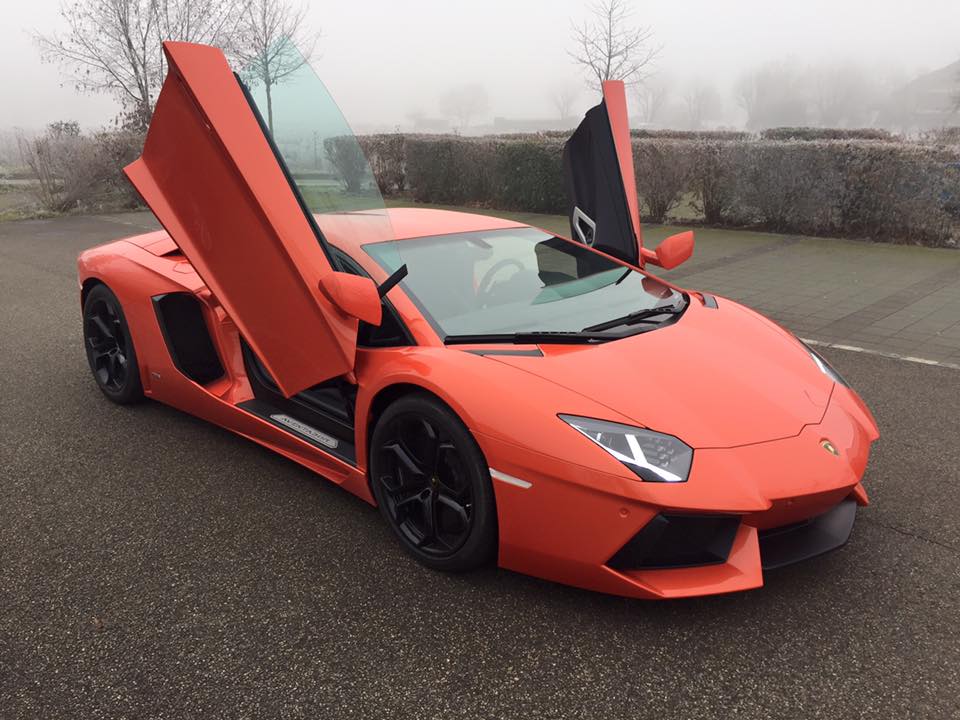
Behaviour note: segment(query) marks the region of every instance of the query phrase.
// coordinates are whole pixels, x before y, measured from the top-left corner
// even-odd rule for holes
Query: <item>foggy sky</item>
[[[313,0],[309,20],[323,35],[315,68],[355,128],[388,127],[405,122],[412,112],[438,117],[437,96],[453,84],[482,83],[491,98],[488,116],[552,117],[551,89],[568,82],[582,85],[583,75],[569,58],[571,20],[584,18],[587,4],[570,0],[350,0]],[[960,58],[960,0],[806,0],[788,3],[766,0],[635,0],[635,19],[652,27],[663,49],[656,68],[680,84],[697,80],[713,83],[726,99],[737,76],[764,61],[790,60],[797,63],[854,62],[868,67],[877,77],[907,80],[921,71],[936,69]],[[28,32],[60,28],[59,0],[0,1],[0,127],[38,128],[54,120],[71,119],[90,129],[105,124],[118,112],[111,97],[77,94],[55,65],[43,64]],[[596,101],[584,87],[576,106],[577,115]]]

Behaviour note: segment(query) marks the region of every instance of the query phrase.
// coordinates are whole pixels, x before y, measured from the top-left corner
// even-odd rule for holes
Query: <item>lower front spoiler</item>
[[[853,498],[848,498],[821,516],[783,527],[761,530],[758,534],[762,570],[775,569],[812,558],[843,546],[849,538],[855,521],[857,504]]]
[[[762,587],[764,571],[779,568],[813,558],[843,546],[852,532],[858,503],[854,496],[849,496],[840,503],[818,516],[782,527],[760,530],[744,522],[740,526],[725,562],[684,568],[617,570],[603,565],[603,570],[632,585],[618,589],[618,594],[652,598],[675,598],[719,594]]]

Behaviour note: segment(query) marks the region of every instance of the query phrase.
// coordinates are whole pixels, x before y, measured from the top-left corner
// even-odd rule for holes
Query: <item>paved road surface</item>
[[[404,556],[373,509],[297,466],[231,434],[154,403],[123,409],[104,401],[89,376],[81,350],[73,259],[80,248],[133,229],[102,218],[75,218],[66,222],[0,224],[0,713],[1,718],[378,717],[590,718],[960,717],[960,519],[958,501],[960,371],[831,350],[825,352],[873,406],[883,433],[865,480],[874,504],[860,513],[850,544],[829,556],[771,574],[765,588],[745,594],[662,604],[636,602],[578,591],[493,569],[462,577],[427,572]]]

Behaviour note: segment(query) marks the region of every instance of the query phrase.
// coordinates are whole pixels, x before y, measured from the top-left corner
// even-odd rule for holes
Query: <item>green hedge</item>
[[[784,233],[857,237],[938,245],[955,244],[960,235],[960,149],[954,146],[873,139],[837,140],[770,140],[752,136],[738,140],[722,136],[678,137],[639,137],[632,140],[638,193],[645,222],[665,222],[684,201],[693,207],[709,225],[763,228]],[[566,213],[562,173],[562,137],[539,135],[471,138],[455,136],[405,136],[402,163],[405,182],[415,201],[547,213]],[[397,183],[381,182],[381,187],[397,188]]]
[[[630,133],[632,138],[655,139],[700,140],[748,140],[752,135],[745,131],[717,130],[711,131],[703,130],[697,131],[666,129],[632,129]]]
[[[761,139],[770,140],[798,140],[805,141],[828,140],[869,140],[892,141],[897,138],[887,130],[876,128],[859,128],[855,129],[841,128],[788,127],[780,127],[763,130],[760,134]]]

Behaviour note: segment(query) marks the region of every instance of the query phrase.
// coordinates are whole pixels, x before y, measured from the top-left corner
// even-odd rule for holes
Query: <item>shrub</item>
[[[363,188],[363,182],[366,169],[364,154],[356,138],[353,135],[327,137],[323,141],[324,148],[327,158],[336,171],[335,175],[337,180],[344,183],[346,191],[350,193],[360,193]]]
[[[740,144],[731,150],[729,165],[734,196],[728,209],[729,220],[735,224],[759,225],[777,232],[824,234],[831,232],[830,211],[837,179],[833,174],[836,168],[826,144],[794,141],[758,141]]]
[[[750,133],[743,131],[719,130],[709,131],[705,130],[699,131],[664,129],[631,129],[631,137],[635,139],[657,138],[662,139],[687,140],[726,140],[731,141],[738,140],[742,141],[751,137]]]
[[[895,139],[889,131],[877,128],[860,128],[856,129],[838,128],[791,127],[778,127],[761,131],[761,139],[767,140],[782,141],[794,140],[800,141],[841,140],[866,140],[891,141]]]
[[[642,204],[642,214],[645,220],[658,223],[664,222],[668,213],[680,203],[684,192],[689,187],[690,165],[689,142],[683,141],[651,138],[632,141],[633,153],[638,194]]]
[[[503,140],[521,140],[532,141],[555,140],[560,140],[565,142],[573,133],[576,128],[571,128],[567,130],[547,130],[535,132],[502,133],[484,136],[484,139]]]
[[[952,126],[931,130],[926,132],[921,135],[922,142],[940,145],[960,145],[960,126]]]
[[[103,171],[99,175],[107,203],[113,202],[124,208],[132,208],[142,205],[140,196],[121,170],[136,160],[142,152],[145,135],[140,132],[129,130],[116,130],[114,131],[102,131],[93,135],[94,147]]]
[[[528,140],[510,141],[497,141],[490,143],[487,149],[493,156],[493,171],[490,176],[491,198],[496,207],[543,213],[566,213],[566,197],[563,182],[562,151],[564,142],[554,139],[541,142],[532,142]]]
[[[411,136],[406,139],[406,176],[415,200],[421,202],[463,205],[483,205],[489,203],[491,197],[488,179],[491,169],[490,155],[487,150],[489,143],[453,136]]]
[[[844,234],[882,239],[902,240],[906,239],[933,245],[942,244],[949,240],[953,223],[953,203],[960,201],[960,155],[916,144],[882,143],[832,143],[831,151],[839,182],[835,196],[836,228]]]
[[[736,197],[736,173],[735,160],[741,155],[737,152],[741,144],[708,139],[695,141],[692,145],[689,166],[689,190],[695,195],[692,204],[694,210],[702,215],[706,223],[712,225],[721,225],[730,222],[730,212]]]
[[[138,205],[139,197],[122,173],[122,168],[138,156],[142,148],[143,135],[127,131],[103,131],[90,135],[82,135],[75,123],[54,123],[39,137],[30,139],[20,136],[19,147],[23,161],[31,170],[37,181],[34,187],[35,198],[44,209],[51,212],[62,212],[75,209],[88,210],[119,207],[132,207]]]
[[[358,137],[360,145],[369,162],[380,192],[383,196],[387,196],[404,192],[406,188],[406,158],[405,135],[397,133],[395,134],[379,134]]]

